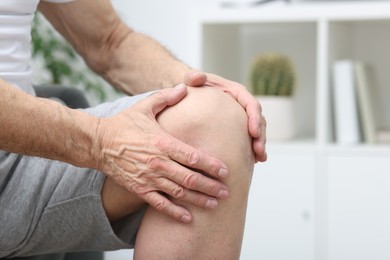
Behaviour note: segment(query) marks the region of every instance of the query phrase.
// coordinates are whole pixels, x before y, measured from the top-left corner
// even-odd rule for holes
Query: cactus
[[[293,66],[290,60],[286,55],[275,53],[267,53],[257,57],[254,61],[251,69],[250,76],[250,84],[252,88],[254,95],[262,95],[285,96],[292,96],[295,86],[295,73],[293,69]]]

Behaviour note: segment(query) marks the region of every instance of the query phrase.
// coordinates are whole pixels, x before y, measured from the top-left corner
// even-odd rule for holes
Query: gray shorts
[[[23,256],[58,252],[93,251],[113,250],[133,247],[139,225],[143,216],[144,209],[129,216],[112,226],[107,219],[101,200],[101,190],[105,177],[102,173],[92,169],[80,168],[61,162],[41,158],[19,155],[0,151],[0,257]],[[106,103],[93,108],[86,109],[87,112],[100,117],[105,117],[113,115],[127,108],[151,93],[147,93],[132,97],[125,97],[111,103]]]

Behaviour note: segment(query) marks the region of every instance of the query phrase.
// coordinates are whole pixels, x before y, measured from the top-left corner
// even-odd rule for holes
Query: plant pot
[[[292,97],[288,96],[256,96],[262,107],[262,112],[266,119],[267,123],[267,128],[266,132],[268,141],[284,141],[292,139],[295,135],[295,120],[294,101]]]

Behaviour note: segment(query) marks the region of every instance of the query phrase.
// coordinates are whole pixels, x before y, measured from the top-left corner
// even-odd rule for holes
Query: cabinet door
[[[258,163],[255,168],[250,194],[247,214],[246,225],[242,250],[241,255],[241,260],[256,260],[260,259],[269,260],[312,260],[314,255],[313,248],[314,244],[313,223],[313,195],[314,173],[314,160],[313,153],[297,153],[293,151],[280,153],[271,152],[269,148],[269,158],[267,163]]]
[[[390,260],[390,171],[389,156],[370,157],[368,153],[366,156],[362,155],[348,156],[331,156],[329,160],[329,203],[328,207],[329,211],[329,231],[328,238],[329,260],[383,260]]]

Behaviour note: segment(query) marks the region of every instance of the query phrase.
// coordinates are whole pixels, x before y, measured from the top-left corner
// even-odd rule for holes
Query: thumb
[[[193,87],[201,86],[205,84],[207,80],[207,78],[206,74],[200,71],[194,69],[189,71],[185,74],[185,78],[184,81],[186,85]]]
[[[185,97],[187,93],[187,89],[184,84],[180,84],[175,87],[163,89],[144,99],[136,104],[137,107],[142,109],[146,111],[151,111],[153,114],[155,116],[164,109],[168,106],[171,106],[177,103]]]

